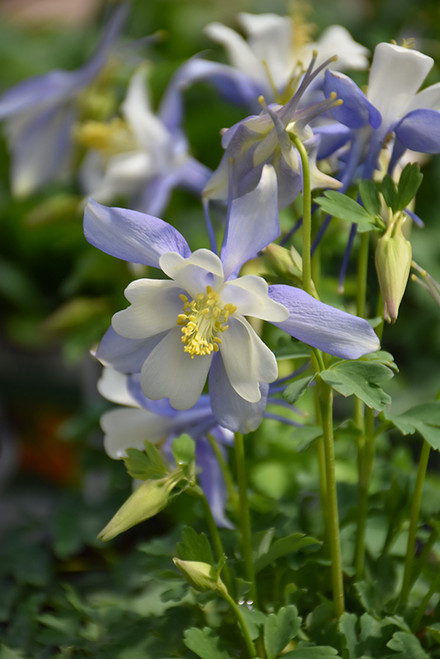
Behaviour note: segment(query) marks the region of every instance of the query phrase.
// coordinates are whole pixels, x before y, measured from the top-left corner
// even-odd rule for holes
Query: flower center
[[[115,118],[107,123],[95,121],[87,121],[76,128],[76,138],[83,146],[97,150],[105,157],[111,157],[138,148],[133,134],[124,119],[119,118]]]
[[[223,340],[216,334],[224,332],[228,329],[227,321],[230,315],[236,311],[236,306],[230,303],[222,304],[218,294],[208,285],[205,293],[199,293],[191,302],[183,293],[180,297],[184,304],[182,313],[177,316],[177,324],[182,326],[181,330],[184,349],[193,359],[195,355],[207,355],[219,351],[219,345]]]

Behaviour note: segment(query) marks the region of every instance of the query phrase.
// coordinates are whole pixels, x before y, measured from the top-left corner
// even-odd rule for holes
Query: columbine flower
[[[152,112],[145,83],[147,70],[143,66],[132,76],[125,101],[122,106],[122,118],[116,118],[106,124],[95,122],[87,122],[77,130],[78,139],[86,146],[91,147],[80,172],[81,181],[86,194],[101,202],[107,202],[121,195],[128,196],[132,207],[143,212],[159,214],[165,207],[172,189],[176,186],[185,187],[197,193],[201,192],[211,172],[205,167],[189,156],[187,142],[180,128],[180,106],[167,94],[157,116]]]
[[[409,219],[406,213],[399,211],[393,215],[390,208],[387,230],[378,240],[375,253],[375,262],[383,303],[384,319],[388,322],[395,322],[397,318],[399,307],[405,291],[410,273],[412,258],[412,249],[411,244],[403,234],[402,226]]]
[[[234,436],[232,432],[218,425],[210,407],[208,395],[202,396],[193,408],[183,411],[177,411],[165,400],[154,401],[146,398],[140,387],[138,375],[127,376],[109,368],[105,368],[98,384],[98,389],[102,396],[121,407],[105,412],[101,418],[101,426],[104,432],[104,447],[110,458],[119,459],[125,457],[128,447],[143,450],[145,440],[160,446],[166,458],[171,461],[171,444],[173,439],[183,433],[188,433],[196,442],[196,465],[199,471],[198,478],[208,500],[214,517],[218,526],[231,526],[225,515],[225,486],[217,459],[206,437],[208,432],[219,442],[219,446],[231,444]]]
[[[217,169],[209,180],[202,194],[207,199],[226,199],[230,196],[234,198],[249,192],[256,184],[260,177],[263,166],[268,163],[274,165],[278,178],[278,200],[280,209],[284,208],[294,200],[302,189],[302,172],[299,154],[291,139],[292,135],[302,141],[308,153],[312,189],[321,187],[330,188],[339,188],[341,183],[320,171],[316,164],[316,160],[320,137],[315,136],[309,122],[329,109],[337,102],[334,97],[304,108],[299,108],[305,91],[328,62],[314,69],[315,58],[312,58],[309,67],[293,97],[283,106],[273,104],[266,107],[264,99],[260,99],[263,105],[262,114],[250,116],[239,122],[224,132],[222,142],[225,152]]]
[[[368,90],[365,95],[355,83],[343,74],[327,70],[324,87],[326,94],[336,93],[343,101],[342,105],[332,109],[335,118],[350,129],[342,138],[341,144],[350,140],[354,143],[351,151],[353,155],[349,159],[348,170],[344,175],[348,185],[360,162],[364,162],[362,176],[369,178],[377,166],[380,151],[394,134],[395,140],[390,166],[391,170],[407,148],[424,153],[440,153],[440,83],[417,92],[434,63],[431,58],[415,50],[387,43],[381,43],[376,46],[369,77]]]
[[[297,76],[300,63],[310,60],[314,50],[318,51],[320,63],[333,55],[338,54],[338,68],[365,69],[368,64],[366,48],[354,41],[346,29],[337,25],[330,26],[315,43],[308,40],[310,28],[299,16],[293,18],[270,13],[257,14],[239,13],[238,20],[247,35],[247,41],[239,34],[230,28],[220,23],[211,23],[204,29],[207,35],[224,46],[234,67],[244,75],[249,77],[256,91],[253,101],[261,94],[269,101],[287,101],[293,93],[292,84]]]
[[[198,401],[209,372],[209,389],[212,411],[221,425],[230,428],[235,417],[245,416],[262,398],[262,389],[277,378],[277,364],[273,354],[256,334],[245,317],[250,316],[269,321],[290,334],[322,350],[344,358],[355,358],[378,348],[379,342],[368,322],[319,302],[301,290],[282,285],[269,286],[262,278],[252,275],[236,277],[242,265],[280,235],[277,205],[276,178],[273,168],[267,166],[263,171],[259,184],[252,192],[231,202],[227,228],[220,257],[205,248],[191,253],[185,240],[176,229],[157,218],[125,209],[107,208],[91,200],[85,209],[84,230],[89,242],[116,257],[160,268],[169,279],[142,279],[132,282],[125,291],[131,306],[116,314],[96,353],[98,359],[124,372],[140,372],[141,387],[146,396],[153,399],[168,398],[175,409],[188,409]]]
[[[67,176],[71,172],[72,133],[78,110],[77,106],[79,97],[84,90],[100,73],[107,62],[110,49],[120,31],[127,12],[127,5],[121,2],[108,23],[96,52],[84,66],[74,71],[55,70],[47,74],[26,80],[5,92],[0,98],[0,118],[6,121],[5,130],[12,155],[11,182],[13,193],[17,196],[25,196],[31,193],[52,179],[58,179]]]

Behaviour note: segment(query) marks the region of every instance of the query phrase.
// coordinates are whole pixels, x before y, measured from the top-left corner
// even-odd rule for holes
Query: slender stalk
[[[219,532],[214,519],[212,513],[208,500],[202,490],[197,485],[194,489],[196,493],[199,497],[202,504],[211,539],[213,544],[217,562],[226,555],[224,551],[223,546]],[[222,572],[222,578],[228,590],[231,591],[233,587],[232,581],[228,565],[225,562]]]
[[[422,571],[422,570],[428,559],[432,549],[434,545],[437,541],[439,534],[436,528],[433,528],[428,538],[425,543],[421,552],[418,558],[417,562],[412,571],[411,587],[412,587]]]
[[[367,284],[368,266],[369,244],[369,234],[366,232],[361,234],[357,276],[356,307],[356,311],[357,315],[364,318],[366,314],[366,300]]]
[[[430,600],[434,593],[438,592],[440,584],[440,573],[434,579],[429,589],[426,594],[422,599],[419,606],[414,615],[411,627],[414,632],[417,632],[421,621],[424,614],[428,606]]]
[[[239,606],[235,602],[227,592],[223,593],[223,591],[221,594],[231,607],[236,617],[241,628],[242,633],[247,649],[250,659],[257,657],[256,649],[251,637],[245,621]]]
[[[320,381],[319,386],[321,393],[320,400],[326,464],[327,506],[327,514],[328,534],[330,546],[331,568],[333,595],[335,612],[338,617],[344,613],[344,597],[342,571],[337,494],[335,472],[334,440],[333,429],[333,395],[331,387],[322,381]]]
[[[247,481],[246,468],[244,454],[244,445],[242,433],[235,433],[235,449],[237,476],[240,504],[240,518],[242,538],[242,549],[246,576],[251,585],[250,596],[255,607],[258,608],[258,600],[254,566],[252,552],[251,533],[251,529],[247,490]]]
[[[373,411],[365,406],[361,400],[356,397],[354,418],[356,426],[359,430],[358,447],[358,500],[357,523],[354,562],[357,579],[363,578],[365,555],[365,538],[368,509],[368,496],[370,481],[374,458],[374,418]],[[368,268],[369,244],[369,233],[361,233],[357,275],[356,306],[356,312],[359,317],[366,317],[366,303]]]
[[[304,290],[311,295],[314,295],[314,286],[312,278],[311,251],[311,232],[312,224],[311,201],[311,186],[310,171],[307,152],[302,142],[295,136],[290,137],[299,154],[301,160],[302,172],[303,203],[302,234],[302,281]]]
[[[406,553],[402,586],[400,598],[401,605],[406,604],[412,585],[412,571],[420,507],[423,485],[426,473],[430,451],[430,446],[426,440],[423,440],[416,480],[413,496],[410,517],[407,548]]]
[[[327,501],[326,463],[326,457],[325,452],[324,437],[322,436],[317,439],[317,450],[319,474],[320,500],[323,523],[323,534],[325,546],[329,545],[328,526]],[[317,425],[322,426],[321,410],[320,405],[320,391],[317,385],[314,390],[315,417]],[[313,366],[316,373],[323,369],[322,357],[317,350],[312,349],[311,353]]]
[[[358,406],[362,408],[362,415],[366,414],[362,420],[362,434],[358,444],[358,504],[357,523],[354,564],[356,571],[356,578],[361,579],[364,571],[365,551],[365,541],[366,525],[368,513],[368,494],[370,481],[374,460],[375,447],[374,442],[374,411],[370,408],[365,408],[362,402],[356,399]]]

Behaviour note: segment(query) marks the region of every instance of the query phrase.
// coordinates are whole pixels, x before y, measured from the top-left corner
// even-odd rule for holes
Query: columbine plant
[[[40,589],[30,608],[33,625],[51,626],[55,636],[37,635],[67,657],[75,647],[82,656],[126,656],[184,656],[185,648],[200,659],[233,657],[303,659],[310,657],[439,658],[439,485],[428,473],[429,452],[440,449],[440,394],[401,413],[386,389],[397,368],[386,347],[394,329],[405,347],[408,291],[414,278],[440,303],[440,286],[419,264],[426,256],[408,229],[412,221],[422,227],[414,202],[423,178],[412,152],[435,154],[440,150],[440,84],[419,90],[434,61],[419,51],[382,42],[375,49],[365,92],[340,70],[347,67],[366,69],[367,50],[336,25],[312,43],[307,29],[296,44],[300,24],[274,14],[238,16],[248,40],[216,21],[207,26],[206,34],[226,48],[233,66],[195,57],[177,67],[155,114],[150,103],[143,63],[127,81],[127,93],[116,118],[77,115],[87,87],[103,70],[127,9],[117,8],[92,61],[76,72],[56,72],[16,86],[0,99],[13,159],[12,187],[17,194],[29,193],[62,171],[74,136],[89,150],[71,172],[89,198],[84,209],[84,235],[92,247],[64,288],[91,283],[93,290],[114,266],[116,297],[121,294],[120,276],[138,277],[125,288],[126,309],[111,303],[112,323],[91,353],[105,366],[97,388],[113,409],[100,410],[105,453],[125,463],[129,496],[98,535],[106,543],[133,528],[127,542],[93,549],[112,567],[118,556],[136,546],[136,559],[123,561],[124,597],[100,596],[82,603],[73,587],[61,615],[50,617],[61,596],[45,601]],[[184,127],[191,118],[190,106],[184,117],[185,89],[199,81],[210,81],[226,99],[245,103],[255,114],[241,118],[222,134],[223,158],[213,173],[193,158]],[[209,249],[191,234],[195,216],[181,234],[165,213],[175,187],[184,187],[199,195],[208,231]],[[412,455],[396,437],[397,433],[423,437],[416,475]],[[346,294],[338,288],[332,272],[349,234],[342,270],[350,275]],[[145,522],[165,511],[158,534],[143,536]],[[58,558],[74,541],[58,541],[64,515],[55,515]],[[48,650],[35,645],[24,654],[37,657]],[[105,206],[121,196],[130,208]],[[187,199],[176,194],[176,215]],[[311,61],[306,71],[297,59]]]
[[[141,279],[134,282],[125,290],[131,306],[113,316],[112,327],[95,354],[104,362],[121,369],[121,360],[136,353],[137,360],[131,362],[131,372],[140,371],[141,386],[146,396],[153,399],[168,398],[175,409],[186,409],[197,403],[209,371],[211,404],[218,423],[235,431],[241,429],[231,418],[243,408],[251,408],[261,400],[261,388],[277,378],[278,372],[275,358],[244,317],[251,316],[268,321],[292,335],[320,349],[343,358],[356,358],[379,347],[378,339],[367,322],[321,303],[303,291],[286,285],[268,285],[263,279],[254,275],[237,276],[242,265],[280,235],[275,171],[267,165],[255,190],[231,202],[227,227],[220,257],[203,248],[191,254],[186,241],[176,230],[159,219],[120,209],[110,209],[91,201],[86,208],[84,223],[85,235],[92,244],[117,257],[160,268],[171,280]],[[116,245],[114,238],[123,235],[123,241]],[[248,236],[247,242],[239,239],[243,234]]]

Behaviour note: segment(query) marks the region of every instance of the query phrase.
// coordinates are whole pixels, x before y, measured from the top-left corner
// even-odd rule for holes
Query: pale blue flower
[[[5,120],[5,131],[12,158],[10,177],[13,194],[22,197],[30,194],[49,181],[66,177],[71,171],[73,127],[77,117],[77,103],[79,95],[99,74],[105,65],[112,47],[121,29],[129,6],[125,3],[119,3],[108,21],[100,42],[94,54],[85,65],[74,71],[54,70],[47,74],[31,78],[20,83],[5,92],[0,98],[0,120]]]
[[[144,442],[148,441],[158,446],[168,461],[172,462],[171,444],[174,438],[184,433],[189,434],[196,443],[196,463],[198,470],[198,478],[208,500],[216,523],[220,526],[231,526],[225,515],[226,489],[219,464],[206,436],[209,432],[218,443],[219,449],[223,453],[223,446],[233,444],[234,432],[219,426],[212,412],[208,396],[203,395],[191,409],[177,412],[166,400],[153,401],[146,398],[140,387],[138,374],[128,376],[106,367],[98,383],[100,395],[119,406],[104,413],[101,417],[101,426],[104,432],[104,448],[109,457],[116,459],[126,457],[128,448],[144,449]]]
[[[326,71],[324,89],[326,94],[336,93],[344,102],[332,110],[332,115],[349,129],[339,144],[351,142],[350,154],[341,175],[345,186],[350,182],[361,164],[360,175],[369,179],[377,165],[380,153],[393,137],[390,171],[407,148],[421,153],[440,153],[440,83],[418,91],[433,65],[433,59],[418,51],[388,43],[381,43],[376,46],[369,76],[368,88],[365,94],[350,78],[338,72]]]
[[[105,207],[91,200],[85,210],[84,229],[87,240],[102,250],[119,258],[160,268],[169,279],[139,279],[128,286],[125,293],[131,305],[113,316],[111,328],[104,337],[96,353],[97,359],[123,372],[140,372],[140,383],[145,396],[155,400],[167,397],[174,409],[189,409],[199,399],[209,373],[209,389],[212,409],[220,425],[230,428],[254,413],[253,406],[261,403],[265,387],[277,378],[277,363],[273,354],[256,333],[246,317],[250,316],[268,321],[290,334],[320,349],[343,358],[355,358],[377,349],[379,344],[376,334],[366,321],[321,303],[301,290],[281,285],[268,286],[263,278],[252,275],[238,276],[241,266],[280,235],[277,205],[276,174],[271,166],[263,168],[260,181],[253,191],[232,201],[220,257],[205,248],[191,253],[185,240],[176,229],[157,218],[132,211]]]
[[[272,164],[277,173],[278,183],[278,201],[280,210],[290,204],[302,190],[302,170],[300,156],[291,138],[295,137],[302,142],[308,154],[312,190],[318,188],[340,188],[340,182],[320,171],[316,163],[320,138],[314,134],[310,122],[323,113],[327,112],[335,103],[334,97],[308,106],[302,107],[304,94],[328,61],[314,69],[316,59],[312,58],[308,69],[302,79],[297,91],[285,105],[272,104],[267,106],[262,98],[263,110],[259,115],[252,115],[242,120],[223,133],[222,142],[225,152],[218,167],[207,183],[203,192],[204,198],[225,200],[241,196],[254,188],[261,175],[264,164]]]
[[[96,142],[97,147],[88,152],[80,172],[80,177],[85,194],[100,202],[106,203],[120,196],[127,196],[131,208],[156,215],[162,212],[174,187],[183,187],[199,195],[212,172],[189,155],[187,140],[180,126],[180,107],[176,100],[166,93],[157,115],[152,110],[146,85],[147,67],[140,67],[131,78],[125,100],[122,105],[122,119],[117,119],[105,124],[85,123],[81,130],[86,144],[88,139],[92,145]]]
[[[337,68],[364,69],[368,66],[368,49],[353,40],[348,31],[343,26],[333,25],[327,28],[316,42],[308,41],[307,26],[289,16],[282,16],[272,13],[252,14],[243,12],[238,14],[238,21],[245,31],[247,39],[227,26],[217,22],[209,24],[205,29],[205,33],[211,38],[224,46],[234,69],[248,77],[255,89],[254,97],[246,100],[255,102],[261,93],[269,102],[289,99],[293,92],[299,69],[303,62],[309,61],[314,51],[318,53],[319,63],[337,54]]]

